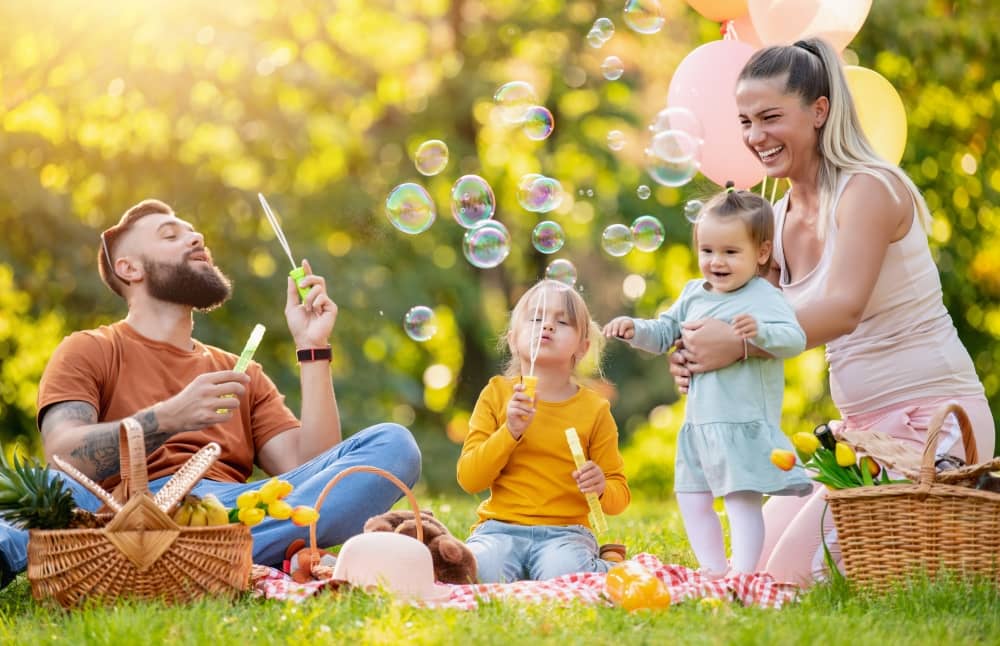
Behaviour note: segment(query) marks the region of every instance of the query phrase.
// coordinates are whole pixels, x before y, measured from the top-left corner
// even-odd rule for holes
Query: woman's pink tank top
[[[913,221],[907,234],[899,240],[890,244],[872,295],[855,330],[826,344],[826,357],[829,364],[831,395],[842,416],[854,415],[925,397],[961,396],[982,394],[983,390],[968,352],[962,344],[949,314],[944,306],[940,279],[915,207]],[[837,234],[836,219],[831,215],[823,252],[818,264],[809,274],[790,281],[782,245],[783,231],[789,194],[775,205],[775,256],[781,268],[780,285],[786,297],[795,309],[802,309],[815,299],[823,298]],[[840,180],[830,208],[833,214],[851,175],[843,175]]]

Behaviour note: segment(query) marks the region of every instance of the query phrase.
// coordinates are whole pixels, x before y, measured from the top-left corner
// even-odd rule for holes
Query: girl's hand
[[[518,383],[514,385],[514,393],[507,406],[507,426],[509,431],[515,440],[519,440],[532,421],[535,413],[534,400],[528,397],[524,392],[525,387],[523,383]]]
[[[622,316],[614,319],[604,326],[603,331],[604,336],[608,338],[616,338],[626,340],[631,340],[634,336],[634,330],[635,328],[633,318]]]
[[[600,496],[604,493],[606,482],[605,475],[599,466],[593,462],[588,460],[579,470],[575,470],[572,474],[577,483],[580,490],[583,494],[593,493]]]
[[[757,336],[758,330],[757,322],[753,316],[749,314],[740,314],[733,318],[732,325],[734,330],[742,339],[751,340]]]

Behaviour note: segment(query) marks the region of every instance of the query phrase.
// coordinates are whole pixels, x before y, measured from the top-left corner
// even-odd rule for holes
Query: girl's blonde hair
[[[737,218],[743,222],[752,241],[758,250],[764,242],[772,242],[774,237],[774,218],[771,204],[761,196],[749,191],[733,189],[730,181],[726,189],[710,198],[701,209],[693,227],[693,243],[695,254],[698,254],[698,224],[705,216],[717,217],[721,219]],[[762,265],[765,272],[769,267],[771,255]]]
[[[825,41],[818,38],[809,38],[788,46],[770,46],[757,51],[743,67],[738,80],[757,79],[770,79],[787,75],[785,92],[800,96],[803,105],[810,105],[823,95],[829,100],[829,114],[819,133],[819,148],[821,156],[819,175],[819,209],[818,232],[821,239],[825,236],[831,215],[830,209],[839,180],[844,173],[863,173],[878,179],[896,200],[901,200],[887,176],[892,175],[902,182],[914,203],[925,231],[930,231],[931,215],[922,195],[911,179],[897,166],[880,157],[863,133],[837,52]]]
[[[530,333],[531,317],[542,290],[549,290],[546,296],[546,310],[551,311],[562,309],[565,313],[570,324],[577,331],[580,342],[591,341],[586,355],[575,362],[574,375],[581,378],[595,374],[602,376],[600,360],[605,341],[599,326],[592,319],[587,305],[582,296],[573,288],[561,282],[549,279],[543,279],[527,290],[517,301],[511,313],[508,326],[499,339],[499,350],[509,354],[502,367],[504,375],[510,377],[521,377],[521,362],[514,345],[518,331]],[[527,326],[527,331],[521,326]]]

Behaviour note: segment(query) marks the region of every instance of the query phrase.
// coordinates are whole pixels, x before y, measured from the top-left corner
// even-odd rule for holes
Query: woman
[[[955,400],[969,413],[981,460],[994,454],[995,427],[983,388],[943,303],[940,280],[925,237],[931,216],[916,186],[900,169],[879,157],[863,134],[838,57],[826,42],[813,38],[790,45],[760,49],[742,69],[735,91],[745,145],[761,160],[769,177],[788,177],[793,188],[775,206],[775,255],[777,280],[807,336],[807,347],[826,345],[832,397],[848,429],[877,429],[922,449],[930,417],[943,401]],[[822,575],[824,565],[819,528],[824,506],[824,489],[819,486],[810,498],[773,499],[765,505],[766,539],[759,568],[783,580],[807,583]],[[684,336],[684,349],[671,357],[671,369],[682,391],[690,374],[718,369],[743,358],[743,343],[728,324],[713,319],[691,324]],[[960,433],[954,419],[950,417],[937,451],[964,455]],[[832,518],[826,517],[827,542],[837,555]]]

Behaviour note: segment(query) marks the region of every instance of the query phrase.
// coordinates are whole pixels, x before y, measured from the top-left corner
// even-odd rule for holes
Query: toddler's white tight
[[[678,491],[676,495],[688,538],[701,568],[718,573],[725,572],[728,568],[722,534],[721,523],[713,507],[714,499],[710,492],[682,493]],[[732,572],[752,573],[756,571],[764,540],[764,529],[762,507],[762,493],[746,491],[730,493],[723,498],[731,530]]]

